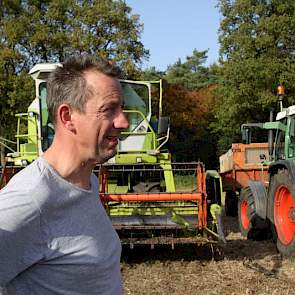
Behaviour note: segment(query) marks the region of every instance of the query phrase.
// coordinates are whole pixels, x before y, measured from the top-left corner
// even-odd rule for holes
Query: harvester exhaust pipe
[[[271,130],[268,130],[268,148],[270,162],[273,158],[273,151],[274,143],[273,134],[273,130],[269,129]],[[272,122],[273,122],[273,115],[274,109],[272,108],[271,107],[269,121]]]

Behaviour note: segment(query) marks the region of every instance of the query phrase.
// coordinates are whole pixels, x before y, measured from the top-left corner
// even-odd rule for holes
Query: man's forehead
[[[87,88],[90,90],[93,95],[98,95],[107,98],[109,97],[122,96],[122,89],[119,81],[117,78],[108,76],[104,74],[97,71],[91,70],[93,71],[88,71],[84,73],[84,76],[87,84]]]
[[[115,77],[108,76],[108,75],[103,73],[96,70],[86,70],[83,74],[87,83],[90,84],[94,85],[94,86],[98,84],[103,84],[101,85],[107,84],[120,85],[120,84],[119,80]]]

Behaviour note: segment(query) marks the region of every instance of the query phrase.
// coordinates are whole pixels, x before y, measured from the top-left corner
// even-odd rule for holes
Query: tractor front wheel
[[[280,170],[278,174],[275,174],[272,178],[270,192],[271,202],[270,219],[272,219],[275,228],[276,234],[277,247],[279,252],[287,256],[295,256],[295,185],[294,180],[285,168],[284,170]]]
[[[250,230],[252,226],[251,225],[251,212],[250,207],[254,201],[253,198],[251,191],[249,187],[247,187],[241,191],[238,204],[238,215],[240,230],[242,236],[247,237]]]
[[[247,188],[242,189],[240,194],[238,206],[238,216],[241,235],[249,239],[254,240],[263,240],[268,238],[268,223],[257,215],[255,202],[253,194],[250,187],[245,187]]]

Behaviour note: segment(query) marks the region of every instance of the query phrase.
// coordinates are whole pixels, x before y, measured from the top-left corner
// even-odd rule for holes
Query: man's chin
[[[106,162],[115,156],[117,152],[115,151],[117,150],[107,153],[100,153],[97,157],[97,162],[98,164],[102,164]]]

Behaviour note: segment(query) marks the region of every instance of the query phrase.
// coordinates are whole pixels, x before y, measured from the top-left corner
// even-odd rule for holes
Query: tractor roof
[[[41,64],[36,64],[30,71],[29,73],[32,77],[34,79],[43,79],[44,75],[44,73],[45,73],[47,77],[49,73],[55,70],[57,66],[61,66],[61,64],[59,63],[39,63]]]
[[[277,121],[282,119],[288,116],[294,115],[295,113],[295,105],[293,105],[289,107],[284,109],[278,113],[277,114],[276,119]]]

